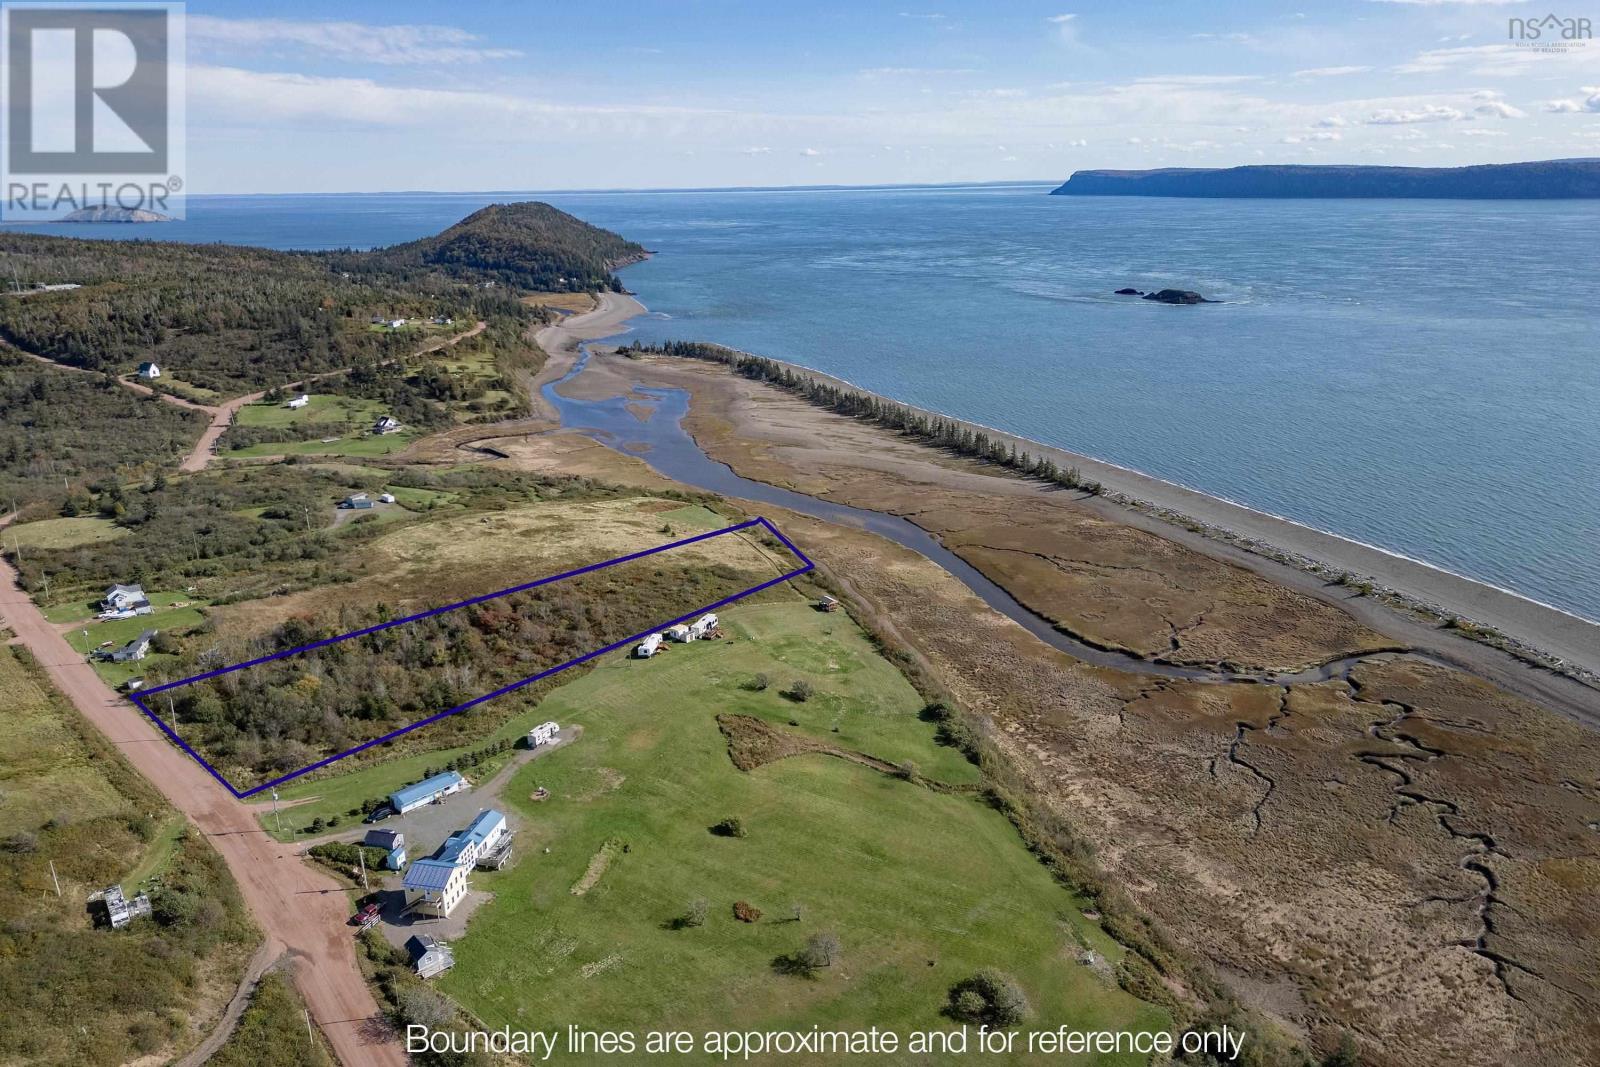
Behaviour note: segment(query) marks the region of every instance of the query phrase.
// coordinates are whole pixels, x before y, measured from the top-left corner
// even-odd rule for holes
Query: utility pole
[[[364,846],[358,844],[358,856],[360,863],[361,876],[364,891],[370,891],[364,859]]]
[[[49,861],[50,872],[51,872],[56,894],[59,899],[63,895],[59,883],[59,879],[52,860]]]
[[[273,803],[273,811],[276,831],[281,835],[281,820],[279,816],[278,802],[279,798],[278,792],[275,787],[271,789],[271,795]]]
[[[84,653],[87,659],[91,654],[89,631],[85,629],[81,631],[84,638],[85,646]]]
[[[309,1018],[309,1011],[306,1007],[303,1011],[305,1016],[308,1038],[308,1044],[314,1044],[314,1033],[311,1022]]]
[[[172,695],[170,691],[166,694],[169,707],[169,718],[173,735],[176,739],[178,735],[177,728],[177,723]]]

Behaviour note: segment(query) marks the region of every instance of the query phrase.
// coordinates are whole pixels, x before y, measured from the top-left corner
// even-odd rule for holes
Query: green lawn
[[[287,408],[285,401],[268,402],[264,401],[244,406],[238,412],[237,421],[239,425],[249,427],[284,427],[306,423],[328,422],[332,423],[359,422],[365,430],[383,411],[383,405],[377,401],[331,394],[311,393],[308,404],[298,409]]]
[[[701,505],[689,505],[661,513],[660,517],[663,523],[687,535],[712,529],[719,529],[730,524],[728,519]]]
[[[72,548],[116,539],[130,532],[127,528],[117,526],[111,520],[95,517],[74,517],[42,520],[11,527],[8,532],[22,547],[55,548]]]
[[[194,602],[186,598],[187,607],[158,610],[149,615],[90,623],[80,629],[87,629],[91,649],[109,641],[116,647],[125,644],[146,630],[169,631],[185,631],[198,625],[205,619]],[[68,635],[76,647],[81,649],[83,638],[80,631]]]
[[[650,661],[612,659],[544,700],[540,717],[584,725],[582,739],[519,770],[502,801],[525,817],[516,862],[506,873],[476,875],[474,884],[495,894],[455,945],[457,965],[439,984],[489,1025],[710,1029],[837,1028],[945,1029],[953,1025],[939,1014],[948,987],[982,967],[999,966],[1026,988],[1038,1025],[1166,1028],[1166,1017],[1075,961],[1085,945],[1115,961],[1120,951],[1029,853],[1008,821],[972,796],[941,793],[834,757],[806,754],[743,773],[732,765],[714,717],[720,712],[752,713],[794,730],[896,762],[911,759],[928,777],[970,784],[977,776],[956,754],[935,744],[914,691],[848,619],[788,603],[729,611],[730,640],[685,646]],[[842,960],[812,980],[779,973],[773,962],[821,930],[838,934]],[[572,891],[608,841],[611,864],[583,896]],[[672,928],[694,897],[709,902],[709,918],[702,928]],[[796,677],[812,682],[820,695],[796,705],[775,692]],[[707,827],[731,815],[744,821],[746,838],[717,837]],[[734,921],[730,907],[741,899],[764,911],[755,925]],[[743,685],[759,671],[777,684],[757,694]],[[528,799],[535,785],[552,791],[545,803]],[[1071,1062],[1140,1062],[1112,1057]]]
[[[92,619],[101,610],[100,601],[62,602],[46,606],[43,610],[48,620],[57,623],[78,622],[82,623]],[[154,614],[160,615],[160,609],[169,608],[176,602],[194,606],[206,604],[206,600],[183,592],[158,592],[148,594],[152,606],[159,610]],[[68,635],[74,642],[74,646],[81,649],[82,635]],[[91,627],[91,634],[96,627],[107,625],[103,623],[94,623]],[[133,628],[132,634],[140,632],[144,627]],[[97,637],[96,643],[109,637]],[[153,616],[138,617],[147,620]],[[129,622],[136,620],[122,620]]]

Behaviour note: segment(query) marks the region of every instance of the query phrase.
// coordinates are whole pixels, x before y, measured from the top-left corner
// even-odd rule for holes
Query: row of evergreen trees
[[[956,420],[922,411],[868,392],[837,385],[780,362],[717,345],[698,342],[670,341],[652,346],[636,344],[621,349],[624,355],[656,354],[722,363],[745,377],[770,383],[836,413],[869,421],[941,449],[994,464],[1066,488],[1098,494],[1103,490],[1099,482],[1085,479],[1076,467],[1062,467],[1051,459],[1018,449],[1016,444]]]

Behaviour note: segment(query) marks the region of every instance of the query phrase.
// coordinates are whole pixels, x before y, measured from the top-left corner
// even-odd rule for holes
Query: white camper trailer
[[[636,658],[650,658],[660,650],[662,639],[662,633],[652,633],[643,640],[635,649]]]
[[[533,728],[528,735],[529,746],[535,748],[552,743],[556,740],[559,732],[559,725],[554,721],[541,724]]]
[[[703,639],[717,629],[719,620],[715,613],[707,613],[695,621],[690,628],[690,632],[693,639]]]
[[[667,637],[674,641],[681,643],[687,642],[694,639],[691,633],[690,626],[679,624],[671,627],[665,631]]]

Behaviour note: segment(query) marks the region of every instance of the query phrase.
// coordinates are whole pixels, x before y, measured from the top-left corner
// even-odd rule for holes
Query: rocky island
[[[1143,299],[1177,305],[1188,305],[1220,302],[1211,300],[1194,291],[1166,288],[1155,291],[1145,292],[1126,286],[1115,291],[1115,295],[1139,296]]]

